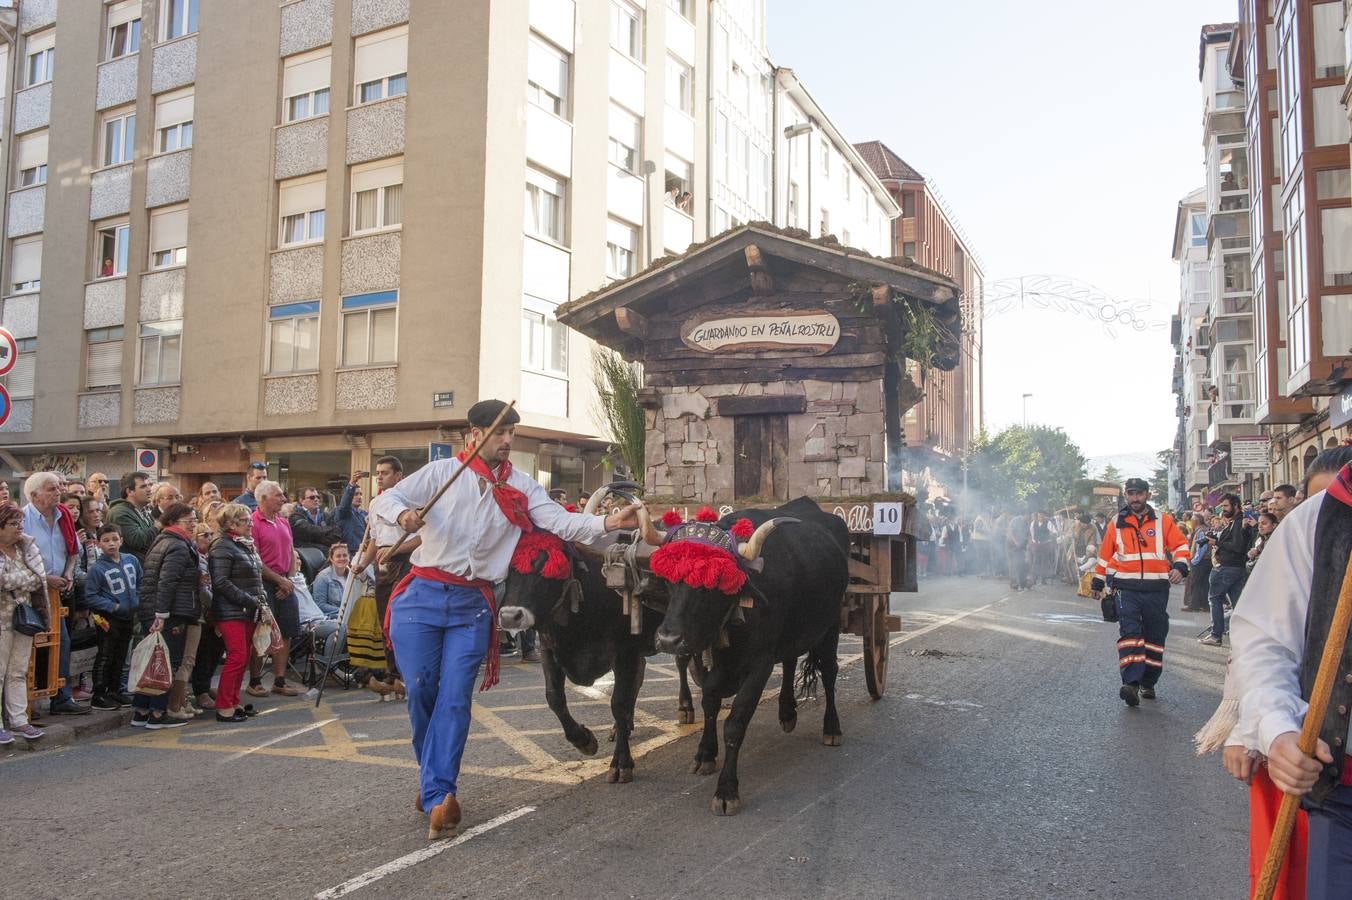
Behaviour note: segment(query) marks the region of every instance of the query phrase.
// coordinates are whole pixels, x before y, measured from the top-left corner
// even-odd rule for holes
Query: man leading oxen
[[[712,806],[715,815],[732,815],[740,810],[737,758],[750,721],[776,663],[784,664],[784,686],[780,696],[780,727],[790,732],[797,721],[792,679],[798,657],[809,654],[804,671],[805,684],[819,676],[825,697],[823,743],[837,746],[842,735],[834,698],[841,603],[848,584],[849,531],[842,520],[825,512],[810,498],[801,498],[776,509],[736,511],[715,522],[686,522],[661,535],[644,517],[644,540],[660,546],[650,559],[652,573],[667,583],[670,600],[656,638],[659,650],[683,654],[709,652],[713,662],[703,684],[704,729],[691,772],[712,774],[718,755],[717,720],[723,696],[735,696],[724,729],[725,758]]]

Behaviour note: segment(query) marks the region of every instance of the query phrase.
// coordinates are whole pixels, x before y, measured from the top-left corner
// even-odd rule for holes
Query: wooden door
[[[788,453],[787,415],[746,415],[734,417],[734,491],[737,498],[758,498],[788,500],[789,492],[787,461]],[[809,485],[796,488],[801,493],[809,493]]]

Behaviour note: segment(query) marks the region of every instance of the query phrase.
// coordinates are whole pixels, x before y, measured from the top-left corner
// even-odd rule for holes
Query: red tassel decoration
[[[662,517],[662,522],[665,527],[669,529],[682,524],[683,519],[680,513],[673,508],[665,512]]]
[[[731,534],[740,541],[745,541],[751,537],[755,531],[755,527],[749,518],[741,518],[734,523],[730,530]]]
[[[523,533],[517,543],[511,562],[512,568],[522,574],[531,574],[541,552],[547,555],[539,574],[548,579],[557,580],[567,579],[571,573],[571,565],[565,553],[562,540],[553,534],[538,529],[530,533]]]
[[[700,508],[696,514],[696,521],[701,522],[709,523],[718,521],[718,515],[711,507],[706,505]]]
[[[657,550],[650,559],[651,571],[659,577],[669,582],[681,582],[698,589],[716,589],[729,596],[740,593],[747,575],[741,570],[733,556],[722,549],[700,542],[679,540],[667,544]]]

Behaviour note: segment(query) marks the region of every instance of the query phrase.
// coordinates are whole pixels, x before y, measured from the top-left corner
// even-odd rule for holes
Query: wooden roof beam
[[[744,250],[744,255],[748,266],[753,294],[760,296],[774,294],[774,287],[773,278],[758,246],[754,243],[746,246]]]

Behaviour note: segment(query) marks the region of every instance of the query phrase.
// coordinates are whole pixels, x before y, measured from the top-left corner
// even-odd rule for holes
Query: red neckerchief
[[[534,526],[528,514],[529,502],[524,493],[508,484],[508,480],[512,472],[512,466],[509,460],[502,461],[497,467],[497,475],[493,473],[481,457],[475,456],[468,466],[477,475],[489,482],[496,503],[508,521],[526,533],[532,532]],[[464,465],[472,450],[468,448],[456,457]]]
[[[1352,463],[1343,467],[1327,488],[1327,494],[1347,506],[1352,506]]]

